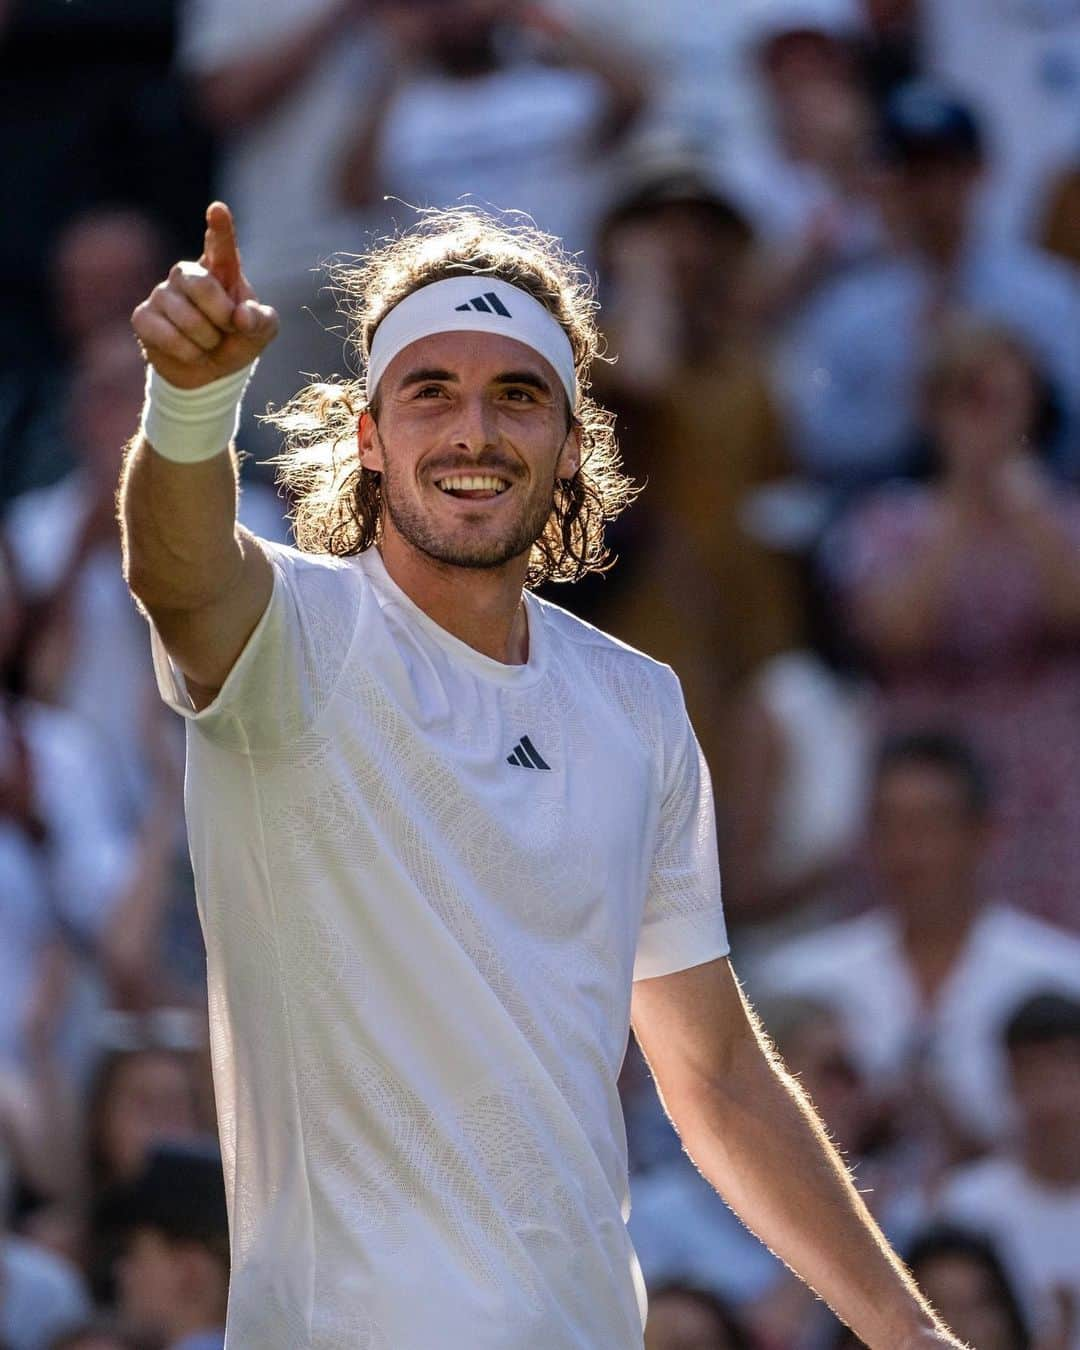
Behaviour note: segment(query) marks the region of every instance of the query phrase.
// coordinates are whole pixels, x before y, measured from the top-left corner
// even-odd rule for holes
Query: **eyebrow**
[[[533,371],[506,371],[494,377],[491,383],[503,385],[521,385],[533,388],[548,395],[552,393],[551,386],[542,376]],[[437,382],[460,383],[459,377],[450,371],[438,368],[420,368],[410,372],[404,376],[399,387],[403,390],[426,382]]]

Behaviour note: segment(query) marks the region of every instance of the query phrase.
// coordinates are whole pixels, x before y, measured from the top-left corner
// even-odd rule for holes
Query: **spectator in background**
[[[160,1338],[165,1350],[222,1350],[230,1268],[227,1207],[221,1160],[215,1146],[194,1143],[183,1147],[175,1144],[156,1147],[136,1176],[102,1196],[95,1215],[98,1231],[123,1234],[124,1248],[116,1271],[121,1314],[146,1335]]]
[[[170,252],[162,227],[142,209],[119,204],[101,204],[73,217],[60,232],[53,248],[50,276],[57,327],[68,355],[75,355],[98,331],[129,320],[132,309],[156,282],[166,267]]]
[[[797,456],[807,472],[845,495],[911,467],[917,442],[919,398],[924,358],[943,325],[959,308],[1007,324],[1030,345],[1054,390],[1061,417],[1049,451],[1057,468],[1070,474],[1080,469],[1080,286],[1073,268],[1029,247],[984,241],[974,232],[973,211],[986,160],[981,130],[968,108],[932,85],[918,84],[899,89],[886,106],[884,139],[891,166],[882,178],[886,217],[896,241],[890,254],[835,281],[819,291],[786,332],[777,367]]]
[[[603,223],[601,249],[606,339],[615,364],[597,369],[598,388],[618,417],[623,458],[634,478],[647,481],[662,460],[662,487],[647,491],[633,511],[633,531],[650,542],[595,590],[603,624],[622,638],[678,668],[699,738],[714,774],[721,773],[726,744],[725,708],[735,686],[763,660],[795,642],[799,631],[797,574],[790,561],[768,550],[744,529],[739,510],[751,487],[785,473],[787,462],[767,377],[742,300],[741,287],[754,239],[749,222],[692,156],[645,163]],[[695,595],[695,622],[689,625],[672,596]]]
[[[99,1061],[87,1100],[87,1158],[91,1191],[97,1195],[116,1183],[130,1181],[144,1166],[152,1146],[163,1140],[191,1140],[207,1125],[200,1110],[196,1056],[200,1047],[190,1028],[176,1027],[159,1015],[123,1019],[122,1048],[110,1048]],[[114,1041],[120,1028],[115,1016],[109,1021]]]
[[[935,1226],[918,1235],[906,1252],[906,1260],[920,1286],[943,1317],[947,1318],[959,1337],[978,1350],[1067,1350],[1058,1338],[1032,1340],[1015,1286],[1010,1280],[995,1246],[971,1231],[949,1226]],[[835,1350],[854,1350],[861,1344],[846,1331],[835,1345]]]
[[[999,1250],[1019,1288],[1027,1292],[1038,1308],[1039,1324],[1051,1333],[1067,1318],[1069,1335],[1061,1342],[1071,1350],[1080,1348],[1080,1109],[1080,997],[1042,991],[1021,1003],[1009,1016],[1002,1033],[1018,1120],[1014,1146],[950,1175],[940,1197],[940,1210],[946,1218],[986,1234]]]
[[[922,11],[924,62],[927,72],[956,91],[972,106],[984,127],[992,155],[980,212],[984,229],[998,238],[1032,239],[1047,199],[1050,182],[1080,151],[1080,7],[1072,0],[1018,0],[989,4],[982,0],[928,0]]]
[[[82,348],[102,329],[125,323],[134,307],[162,273],[167,247],[161,226],[141,208],[118,203],[102,203],[73,216],[59,231],[50,254],[48,280],[58,350],[53,361],[42,362],[35,375],[39,388],[38,408],[20,438],[18,461],[3,478],[3,502],[30,489],[51,485],[75,466],[65,420],[69,415],[69,384]]]
[[[751,1350],[751,1342],[731,1309],[713,1293],[687,1285],[671,1284],[656,1290],[650,1295],[648,1319],[645,1330],[645,1350]]]
[[[892,1095],[900,1127],[918,1132],[924,1141],[928,1176],[954,1158],[1003,1138],[1010,1123],[1008,1085],[996,1028],[1015,1001],[1049,983],[1080,992],[1080,940],[1008,905],[1008,896],[986,896],[980,875],[992,828],[990,790],[984,771],[965,744],[948,735],[920,733],[887,741],[881,750],[874,784],[868,841],[880,899],[868,912],[782,945],[764,959],[749,983],[757,995],[793,995],[823,1000],[842,1013],[859,1066],[876,1089]]]
[[[874,734],[870,690],[831,668],[815,651],[808,647],[780,653],[755,670],[736,700],[727,726],[726,777],[717,784],[725,828],[720,841],[726,913],[743,961],[752,964],[756,951],[834,917],[846,902],[851,862],[862,826]]]
[[[885,239],[874,183],[875,114],[857,58],[866,24],[855,0],[785,0],[761,7],[753,24],[753,59],[760,73],[771,137],[764,146],[750,145],[742,156],[736,156],[731,168],[768,241],[753,277],[754,300],[763,315],[774,322],[785,317],[828,278],[882,251]]]
[[[29,685],[37,697],[75,712],[99,734],[99,757],[107,764],[112,796],[129,822],[139,819],[151,797],[145,733],[145,712],[157,708],[152,667],[146,651],[145,623],[135,608],[122,574],[115,494],[124,446],[139,418],[146,375],[140,353],[126,324],[85,333],[73,372],[67,416],[68,436],[78,467],[54,485],[17,497],[6,515],[4,533],[19,585],[36,611],[37,621],[28,672]],[[241,519],[279,539],[285,533],[279,506],[269,490],[253,487],[242,494]]]
[[[488,210],[526,212],[544,230],[559,237],[570,251],[591,251],[607,161],[645,104],[645,79],[628,57],[614,53],[609,33],[602,40],[540,4],[524,5],[502,0],[379,0],[377,9],[390,49],[342,158],[339,184],[344,202],[352,208],[368,208],[386,193],[417,207],[455,206],[463,196]]]
[[[970,738],[991,767],[999,809],[984,882],[998,898],[1080,930],[1080,745],[1074,733],[1080,717],[1080,493],[1054,485],[1037,457],[1048,416],[1045,384],[1026,347],[1004,330],[967,324],[948,332],[939,345],[927,376],[926,418],[940,471],[930,485],[890,487],[868,498],[839,530],[832,569],[853,628],[882,685],[884,719],[889,727],[952,726]]]
[[[85,1029],[76,1013],[86,1011],[87,988],[73,989],[70,979],[51,980],[46,967],[75,950],[84,956],[84,972],[94,981],[93,959],[108,967],[112,925],[133,871],[132,840],[123,823],[96,738],[77,714],[22,696],[21,650],[26,642],[26,617],[5,552],[0,551],[0,905],[0,1068],[20,1072],[29,1069],[55,1033],[61,1033],[66,1071],[77,1076],[85,1072],[90,1052]]]

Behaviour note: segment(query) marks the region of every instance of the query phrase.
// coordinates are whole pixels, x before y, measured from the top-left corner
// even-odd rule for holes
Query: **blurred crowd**
[[[252,413],[290,398],[306,372],[347,373],[349,360],[322,265],[435,207],[465,202],[530,219],[563,239],[597,281],[609,357],[594,376],[643,495],[612,532],[615,568],[551,598],[677,668],[716,788],[727,909],[735,966],[785,1060],[814,1100],[881,1223],[952,1327],[980,1350],[1078,1350],[1080,1346],[1080,8],[1078,0],[91,0],[0,0],[4,213],[0,234],[0,1182],[1,1350],[220,1350],[228,1279],[227,1223],[207,1051],[205,969],[182,821],[183,738],[157,700],[146,630],[122,582],[113,500],[122,447],[137,425],[144,376],[126,318],[175,258],[199,255],[203,206],[216,195],[233,206],[249,278],[283,320],[249,395],[241,517],[256,533],[288,541],[288,504],[273,491],[273,439]],[[647,1350],[826,1350],[851,1344],[836,1321],[734,1218],[680,1150],[633,1043],[622,1076],[632,1174],[631,1230],[652,1297]]]

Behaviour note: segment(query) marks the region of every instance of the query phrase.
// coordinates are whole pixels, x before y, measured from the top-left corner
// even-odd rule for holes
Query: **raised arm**
[[[741,993],[726,957],[676,973],[637,981],[633,993],[633,1026],[668,1112],[691,1158],[739,1217],[874,1350],[963,1350],[962,1343],[952,1336],[933,1313],[874,1222],[806,1096],[769,1047]]]
[[[236,525],[237,475],[228,429],[206,446],[207,427],[231,425],[231,409],[237,403],[247,369],[278,331],[275,311],[259,304],[242,271],[231,215],[221,202],[208,208],[204,252],[197,263],[177,262],[167,277],[133,313],[132,323],[156,382],[162,450],[168,430],[168,452],[160,453],[140,430],[129,446],[119,490],[126,579],[131,589],[151,617],[170,654],[184,674],[196,706],[206,705],[223,682],[267,605],[272,588],[271,566],[253,537]],[[185,443],[183,426],[190,426],[191,453]]]

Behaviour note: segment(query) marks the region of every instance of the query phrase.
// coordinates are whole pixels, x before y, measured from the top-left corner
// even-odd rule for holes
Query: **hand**
[[[132,314],[132,324],[149,364],[168,382],[180,388],[195,389],[243,369],[259,355],[278,332],[278,316],[271,307],[260,304],[242,270],[231,213],[225,203],[215,202],[207,209],[204,248],[199,261],[175,263],[168,276]]]

